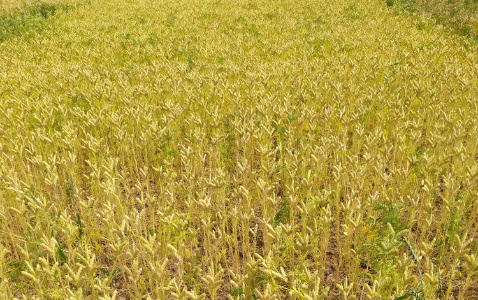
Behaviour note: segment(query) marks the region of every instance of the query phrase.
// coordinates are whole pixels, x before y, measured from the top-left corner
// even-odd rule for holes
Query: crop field
[[[381,0],[114,0],[0,1],[0,299],[341,299],[348,300],[401,299],[478,299],[478,42],[424,13],[408,11],[397,3]]]

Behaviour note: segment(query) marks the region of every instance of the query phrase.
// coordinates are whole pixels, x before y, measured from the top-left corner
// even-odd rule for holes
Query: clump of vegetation
[[[0,298],[10,299],[364,299],[476,299],[478,274],[478,120],[477,49],[466,39],[457,39],[437,30],[427,30],[429,22],[418,27],[414,15],[396,13],[381,1],[343,0],[238,0],[226,1],[167,0],[93,1],[87,6],[70,3],[29,6],[19,26],[35,19],[49,25],[34,34],[11,35],[0,43]],[[75,7],[66,13],[61,6]]]
[[[387,6],[392,6],[395,4],[407,10],[415,13],[424,14],[430,17],[436,21],[436,23],[444,25],[465,36],[478,40],[478,1],[472,0],[386,0]]]
[[[2,42],[9,38],[22,35],[33,32],[39,32],[48,24],[47,20],[53,16],[59,11],[66,12],[75,7],[83,3],[79,2],[72,4],[53,2],[25,2],[20,6],[19,4],[14,5],[18,1],[13,1],[11,2],[6,2],[7,5],[4,4],[0,6],[0,42]]]

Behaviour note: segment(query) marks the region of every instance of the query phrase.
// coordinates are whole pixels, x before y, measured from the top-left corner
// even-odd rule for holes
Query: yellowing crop
[[[390,299],[478,299],[478,49],[475,42],[454,35],[422,16],[401,13],[380,0],[213,0],[83,0],[25,5],[23,13],[5,13],[0,16],[0,298],[9,299]]]

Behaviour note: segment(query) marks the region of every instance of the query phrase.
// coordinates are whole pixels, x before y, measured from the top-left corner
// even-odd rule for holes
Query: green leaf
[[[402,296],[394,299],[395,300],[401,300],[406,299],[414,295],[415,294],[409,293],[407,294]]]
[[[79,231],[80,238],[80,240],[83,233],[81,219],[78,213],[76,214],[77,218],[77,222]]]
[[[121,269],[117,268],[114,270],[113,271],[111,275],[112,278],[114,278],[114,277],[120,270]]]
[[[63,250],[60,244],[58,243],[57,242],[56,252],[57,254],[60,258],[61,262],[67,262],[68,260],[68,259]]]
[[[111,276],[111,278],[115,278],[113,277],[121,270],[118,268],[115,269],[111,272],[105,269],[101,268],[100,269],[104,275],[106,277],[104,278]]]
[[[33,200],[36,202],[39,207],[43,209],[43,207],[38,201],[33,194],[33,193],[30,192],[30,194]]]
[[[78,213],[76,213],[77,219],[78,229],[79,235],[77,237],[78,242],[81,246],[82,245],[82,241],[83,231],[82,226],[81,219]]]
[[[100,269],[104,275],[105,277],[105,278],[109,276],[110,272],[108,270],[101,268]]]

